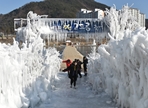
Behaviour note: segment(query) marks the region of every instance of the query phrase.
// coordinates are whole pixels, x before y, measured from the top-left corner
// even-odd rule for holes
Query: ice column
[[[91,49],[93,50],[91,50],[94,57],[96,54],[96,44],[95,39],[93,39],[93,43]]]

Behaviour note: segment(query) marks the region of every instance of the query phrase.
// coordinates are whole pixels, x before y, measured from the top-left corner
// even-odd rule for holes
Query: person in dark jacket
[[[76,88],[76,83],[78,75],[78,66],[76,61],[74,61],[70,66],[63,70],[65,73],[65,71],[69,71],[70,72],[69,75],[70,80],[71,78],[70,82],[71,86],[70,85],[71,89],[73,84],[74,84],[74,88]]]
[[[75,60],[77,61],[78,69],[78,74],[80,77],[81,78],[82,77],[81,73],[82,67],[81,69],[81,64],[83,64],[79,59]]]
[[[85,55],[83,58],[83,65],[84,71],[84,75],[87,76],[87,68],[88,60]]]

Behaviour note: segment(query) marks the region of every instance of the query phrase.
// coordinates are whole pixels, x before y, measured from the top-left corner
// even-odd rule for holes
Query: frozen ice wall
[[[96,92],[103,89],[114,99],[121,108],[148,108],[148,91],[147,93],[148,87],[148,36],[148,32],[144,29],[146,28],[138,27],[134,29],[128,28],[125,30],[117,30],[115,34],[113,33],[115,35],[110,35],[111,39],[108,43],[107,45],[101,45],[98,49],[98,54],[97,52],[95,56],[90,56],[89,59],[88,69],[89,75],[89,81],[93,86],[93,88]],[[127,15],[123,17],[127,17]]]
[[[31,43],[32,42],[32,38],[36,37],[36,35],[37,37],[39,33],[41,35],[39,36],[43,39],[48,39],[48,41],[54,40],[55,42],[55,40],[59,41],[66,40],[67,34],[67,32],[62,33],[59,31],[58,31],[52,27],[48,26],[51,24],[50,21],[51,20],[47,20],[49,19],[43,17],[43,15],[36,15],[38,14],[31,12],[33,11],[29,11],[27,15],[27,23],[26,27],[21,27],[17,29],[16,40],[16,41],[25,43],[26,40],[27,43]]]
[[[49,99],[51,90],[54,86],[54,80],[58,71],[59,71],[60,65],[61,60],[58,58],[59,54],[54,48],[49,48],[51,49],[44,50],[40,39],[36,39],[36,42],[32,44],[29,48],[25,47],[20,50],[17,43],[12,46],[3,44],[0,44],[0,53],[1,51],[0,60],[1,58],[0,67],[1,71],[0,80],[0,107],[5,108],[28,108],[28,106],[32,106],[31,107],[35,106],[38,102],[43,101]]]
[[[18,31],[18,34],[26,33],[23,38],[26,43],[23,43],[21,49],[18,46],[18,42],[14,41],[13,45],[0,44],[0,54],[1,52],[0,59],[1,59],[0,66],[0,71],[1,69],[0,76],[0,108],[26,108],[30,107],[32,108],[38,104],[36,103],[38,103],[45,100],[49,100],[50,102],[50,98],[51,90],[54,89],[54,81],[58,72],[60,68],[61,60],[58,56],[59,56],[59,52],[54,48],[50,48],[46,49],[44,47],[43,40],[40,38],[41,34],[40,32],[34,33],[36,32],[32,32],[31,27],[27,27],[22,30]]]

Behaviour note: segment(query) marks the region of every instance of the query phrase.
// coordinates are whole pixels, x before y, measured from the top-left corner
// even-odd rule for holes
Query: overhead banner
[[[30,20],[30,23],[35,26],[35,25],[38,26],[48,26],[51,30],[56,32],[58,31],[62,32],[75,33],[98,33],[105,32],[109,30],[105,23],[102,21],[94,18],[90,19],[82,19],[74,18],[76,19],[72,18],[74,19],[66,18],[68,19],[60,18],[42,18],[38,19]],[[22,27],[28,26],[27,25],[27,19],[15,19],[14,22],[14,29],[17,30],[17,28]]]
[[[92,33],[103,32],[107,30],[108,30],[108,29],[104,22],[103,21],[99,21],[95,19],[96,20],[91,19],[91,20],[74,19],[70,20],[69,19],[59,20],[61,19],[57,20],[58,19],[54,20],[51,20],[51,22],[49,17],[48,21],[46,21],[42,19],[42,22],[48,23],[48,25],[50,28],[51,29],[57,31],[64,31],[78,33]]]

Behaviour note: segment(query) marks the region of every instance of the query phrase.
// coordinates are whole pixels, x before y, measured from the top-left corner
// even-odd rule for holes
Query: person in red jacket
[[[69,59],[66,60],[62,62],[65,63],[66,63],[67,68],[71,65],[72,61]],[[68,69],[67,73],[68,71],[68,76],[69,78],[69,73],[70,73]]]

